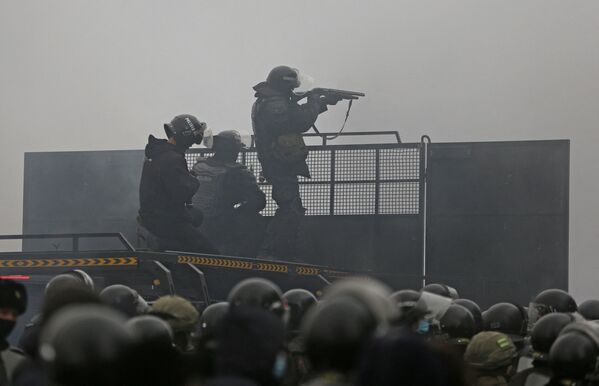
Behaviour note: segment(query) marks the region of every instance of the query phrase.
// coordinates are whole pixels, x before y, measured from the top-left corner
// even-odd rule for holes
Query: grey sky
[[[322,0],[285,1],[277,0],[161,0],[0,0],[0,138],[1,144],[0,234],[21,232],[23,152],[30,151],[119,149],[142,148],[148,133],[161,133],[161,124],[179,112],[191,112],[207,121],[214,130],[250,128],[249,111],[253,99],[251,86],[264,78],[271,66],[288,63],[310,74],[323,86],[364,90],[369,96],[355,105],[347,130],[400,130],[405,141],[417,141],[421,134],[429,134],[434,141],[469,141],[571,138],[571,176],[570,287],[579,300],[599,296],[599,219],[599,128],[599,0],[398,0],[376,1]],[[338,108],[318,121],[323,129],[339,126],[345,109]]]

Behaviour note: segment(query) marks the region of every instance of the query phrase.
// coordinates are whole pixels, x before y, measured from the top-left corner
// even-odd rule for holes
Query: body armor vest
[[[207,160],[199,160],[193,167],[193,172],[200,183],[200,187],[193,197],[192,202],[195,208],[200,209],[206,217],[215,217],[221,215],[226,208],[226,202],[224,202],[224,181],[228,168],[224,165],[220,164],[216,164]]]

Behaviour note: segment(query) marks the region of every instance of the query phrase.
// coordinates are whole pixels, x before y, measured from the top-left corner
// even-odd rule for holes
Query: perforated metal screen
[[[421,161],[419,144],[394,144],[392,145],[356,145],[311,147],[307,161],[312,177],[311,179],[300,177],[300,192],[307,215],[367,215],[378,214],[401,215],[416,215],[420,212]],[[254,148],[242,151],[237,161],[244,164],[255,174],[261,188],[267,196],[267,205],[262,214],[268,216],[273,215],[277,207],[271,196],[272,187],[261,176],[261,166]],[[212,153],[207,149],[190,149],[186,155],[190,169],[199,157],[209,157]]]

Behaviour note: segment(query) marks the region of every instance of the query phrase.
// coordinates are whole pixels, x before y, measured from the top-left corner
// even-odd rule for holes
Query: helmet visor
[[[538,303],[530,302],[528,309],[528,324],[527,328],[529,332],[530,332],[538,320],[543,316],[552,312],[551,308],[546,305]]]
[[[301,83],[300,79],[301,75],[298,69],[293,68],[292,70],[295,72],[295,75],[291,75],[285,76],[282,77],[283,81],[290,85],[292,89],[296,89],[296,88],[300,87]]]

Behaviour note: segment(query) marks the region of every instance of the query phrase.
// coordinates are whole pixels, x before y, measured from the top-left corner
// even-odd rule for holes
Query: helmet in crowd
[[[571,314],[565,313],[551,313],[540,318],[532,329],[530,341],[535,352],[542,354],[548,354],[552,345],[555,341],[564,327],[573,322],[574,322],[574,318]]]
[[[427,311],[423,304],[419,302],[421,295],[421,293],[417,291],[409,289],[404,289],[393,293],[389,298],[396,305],[399,312],[399,318],[396,323],[411,326],[420,321],[426,315]]]
[[[508,335],[514,340],[520,340],[526,335],[527,329],[526,311],[521,307],[512,303],[499,303],[490,307],[485,313],[483,317],[483,330],[488,331],[497,331]]]
[[[590,320],[599,320],[599,300],[592,299],[586,301],[582,303],[578,306],[578,311],[585,319]]]
[[[78,385],[83,383],[89,385],[99,385],[118,384],[119,375],[119,365],[126,354],[132,342],[131,336],[125,326],[125,318],[119,313],[107,307],[99,305],[76,305],[63,308],[51,317],[42,329],[40,337],[39,355],[44,362],[48,364],[53,381],[62,385]]]
[[[517,357],[517,351],[515,345],[508,336],[502,333],[494,331],[484,331],[473,336],[468,345],[465,352],[464,357],[465,362],[475,369],[484,370],[494,370],[506,367],[512,364],[513,360]]]
[[[467,344],[469,340],[475,333],[476,324],[475,323],[474,318],[468,309],[457,304],[451,304],[443,316],[440,321],[440,326],[442,333],[446,334],[451,342],[459,345],[463,345]]]
[[[214,145],[213,143],[213,148],[215,152],[222,148],[234,150],[238,152],[245,147],[240,134],[237,130],[226,130],[220,132],[213,137]]]
[[[337,296],[319,303],[308,312],[302,324],[302,334],[305,338],[306,352],[310,362],[317,371],[336,371],[344,373],[353,368],[356,364],[360,354],[376,331],[378,324],[377,318],[364,303],[350,296]]]
[[[100,298],[102,302],[125,314],[127,317],[131,317],[143,314],[149,311],[149,307],[147,303],[136,291],[129,287],[121,284],[114,284],[116,285],[111,285],[103,289],[100,293]]]
[[[286,306],[280,288],[274,283],[266,279],[260,278],[248,278],[240,282],[231,289],[228,296],[228,300],[230,307],[234,308],[242,305],[258,307],[265,309],[277,315],[282,318],[286,318]]]
[[[286,356],[284,351],[285,335],[285,327],[280,317],[264,308],[247,305],[240,305],[229,310],[222,319],[217,333],[218,349],[214,351],[214,372],[216,376],[242,376],[250,384],[273,386],[278,384],[285,373],[286,367]]]
[[[185,149],[189,148],[194,144],[201,144],[207,126],[205,122],[200,122],[195,116],[187,114],[183,114],[174,117],[170,123],[164,124],[164,130],[168,138],[174,137],[178,147]]]
[[[300,86],[299,75],[298,71],[288,66],[277,66],[270,71],[267,77],[266,82],[272,86],[278,89],[285,90],[291,90]]]
[[[350,297],[360,302],[367,307],[373,316],[375,317],[381,328],[385,328],[390,324],[396,322],[399,316],[399,312],[397,308],[390,299],[391,293],[391,289],[381,282],[371,278],[349,278],[336,281],[330,286],[325,289],[323,300],[328,300],[340,297]]]
[[[547,289],[538,294],[530,304],[529,306],[528,317],[529,329],[532,329],[532,327],[542,316],[552,312],[577,312],[577,305],[574,299],[566,292],[560,289]]]
[[[127,321],[126,326],[130,332],[134,340],[142,344],[154,347],[162,347],[164,348],[173,347],[173,333],[169,324],[160,318],[152,315],[142,315],[131,318]]]
[[[65,272],[65,274],[71,275],[77,278],[83,282],[91,291],[95,290],[95,287],[93,279],[89,274],[84,271],[80,269],[74,269],[69,271]]]
[[[481,310],[477,303],[469,299],[461,298],[462,299],[457,299],[453,302],[469,310],[473,317],[475,322],[475,334],[483,330],[483,320]]]
[[[213,337],[216,333],[217,327],[222,319],[228,311],[229,307],[229,302],[219,302],[210,305],[204,309],[199,319],[200,333],[202,337]]]
[[[405,289],[394,292],[390,295],[390,299],[396,304],[397,304],[400,310],[407,309],[414,307],[418,301],[420,297],[420,292],[410,289]]]
[[[447,285],[440,283],[432,283],[424,286],[421,290],[427,292],[436,294],[445,297],[453,299],[458,299],[459,295],[456,289]]]
[[[550,366],[556,378],[564,378],[578,380],[583,379],[589,373],[595,370],[599,353],[599,332],[597,326],[587,322],[576,322],[564,327],[560,334],[551,347],[549,355],[550,361]]]
[[[187,331],[191,332],[195,330],[199,320],[199,314],[196,308],[187,300],[179,296],[174,296],[169,295],[158,298],[153,304],[151,314],[161,317],[168,322],[174,332],[183,331]]]
[[[187,300],[179,296],[175,296],[167,295],[160,298],[153,303],[151,314],[159,317],[167,322],[173,331],[175,344],[181,352],[187,352],[193,350],[192,333],[195,332],[199,319],[199,314],[196,308]]]
[[[78,276],[68,273],[62,273],[51,278],[46,285],[44,292],[44,297],[49,298],[56,296],[74,286],[84,286],[85,284]]]
[[[289,318],[288,329],[291,333],[295,333],[299,332],[302,320],[310,308],[317,303],[316,297],[309,291],[302,289],[292,289],[282,294],[288,306],[289,312]]]
[[[21,315],[26,311],[28,299],[26,289],[24,285],[15,281],[7,279],[0,279],[0,308],[14,310],[17,315]]]

